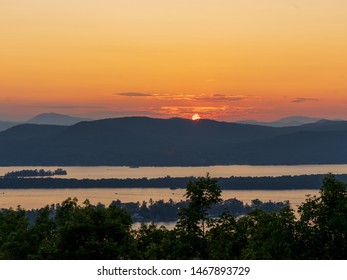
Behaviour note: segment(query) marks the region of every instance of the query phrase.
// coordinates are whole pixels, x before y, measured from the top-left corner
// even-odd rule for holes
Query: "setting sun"
[[[27,120],[38,114],[51,112],[95,119],[120,117],[138,115],[157,118],[191,118],[196,111],[210,119],[229,122],[243,120],[272,121],[289,116],[307,116],[331,119],[347,119],[346,101],[347,81],[347,39],[345,35],[347,28],[347,1],[335,0],[304,0],[298,1],[258,0],[236,1],[186,0],[164,1],[157,0],[137,1],[93,1],[1,0],[0,16],[1,49],[0,54],[0,120],[17,121]]]
[[[200,114],[195,114],[192,116],[192,120],[195,121],[199,120],[202,118],[198,115]]]

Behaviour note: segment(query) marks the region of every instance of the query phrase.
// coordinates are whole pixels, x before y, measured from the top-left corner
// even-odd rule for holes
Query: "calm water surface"
[[[185,190],[181,189],[172,190],[168,189],[144,188],[116,188],[112,189],[18,189],[0,189],[0,208],[16,207],[19,205],[26,209],[36,209],[52,204],[60,203],[68,197],[77,197],[81,203],[86,199],[90,200],[92,204],[102,203],[108,206],[114,200],[120,199],[123,202],[137,202],[148,201],[152,198],[154,201],[163,199],[167,202],[170,198],[175,201],[185,200],[184,196]],[[307,195],[317,195],[319,190],[296,190],[274,191],[250,190],[245,191],[239,190],[223,190],[222,195],[222,199],[236,198],[249,204],[252,199],[258,198],[263,201],[272,201],[276,202],[289,200],[293,209],[296,209],[298,204],[300,204],[305,200]]]
[[[66,176],[59,176],[65,178],[75,178],[80,179],[87,178],[91,179],[110,178],[155,178],[168,176],[175,177],[198,176],[205,176],[208,171],[212,177],[250,176],[270,176],[293,175],[316,174],[326,174],[330,172],[336,174],[347,174],[347,164],[341,164],[337,165],[297,165],[261,166],[239,165],[215,166],[193,167],[146,167],[132,168],[123,166],[119,167],[105,166],[78,167],[74,166],[61,167],[62,166],[32,166],[0,167],[0,176],[3,176],[7,172],[26,169],[35,169],[54,170],[60,167],[67,171],[68,175]]]
[[[198,176],[205,176],[208,171],[212,177],[249,176],[273,176],[292,175],[315,174],[326,174],[330,172],[337,174],[347,174],[347,164],[339,165],[305,165],[283,166],[258,166],[240,165],[218,166],[196,167],[141,167],[137,168],[104,166],[80,167],[73,166],[63,167],[67,172],[68,176],[59,176],[65,178],[75,178],[80,179],[87,178],[91,179],[110,178],[155,178],[168,176],[175,177]],[[167,202],[170,198],[176,201],[183,199],[184,189],[180,190],[141,188],[126,188],[118,189],[28,189],[22,190],[0,189],[0,208],[16,207],[20,204],[24,209],[40,208],[48,204],[59,203],[69,197],[77,197],[81,202],[88,198],[93,204],[100,202],[108,206],[114,200],[119,199],[124,202],[138,202],[147,201],[151,198],[155,200],[163,199]],[[319,191],[308,190],[264,191],[260,190],[234,191],[223,191],[223,199],[235,198],[249,203],[253,199],[257,198],[263,201],[280,201],[289,200],[294,209],[305,200],[307,194],[317,195]],[[62,166],[20,166],[10,167],[0,167],[0,176],[3,176],[7,172],[26,169],[35,169],[54,170]]]

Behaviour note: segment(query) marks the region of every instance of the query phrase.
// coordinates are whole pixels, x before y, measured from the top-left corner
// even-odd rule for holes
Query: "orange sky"
[[[245,119],[272,120],[291,115],[347,119],[347,1],[343,0],[244,0],[240,1],[220,0],[78,0],[71,1],[62,0],[0,0],[0,120],[11,119],[25,119],[41,112],[52,112],[96,118],[132,115],[145,115],[155,117],[189,117],[198,112],[202,117],[229,121]]]

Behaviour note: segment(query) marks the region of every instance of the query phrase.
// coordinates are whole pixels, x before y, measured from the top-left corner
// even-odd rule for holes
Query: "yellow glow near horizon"
[[[197,121],[201,119],[201,116],[200,118],[199,113],[198,115],[197,113],[193,115],[192,118],[193,121]]]
[[[347,16],[347,2],[340,0],[304,0],[300,1],[252,0],[237,1],[221,0],[148,0],[144,1],[126,0],[77,0],[73,1],[21,0],[2,0],[0,10],[1,60],[0,75],[0,108],[4,115],[10,115],[14,108],[28,114],[49,109],[78,114],[89,114],[100,111],[146,114],[157,116],[190,116],[196,107],[200,107],[215,118],[229,120],[244,118],[268,119],[290,114],[305,114],[347,118],[346,112],[347,70]]]

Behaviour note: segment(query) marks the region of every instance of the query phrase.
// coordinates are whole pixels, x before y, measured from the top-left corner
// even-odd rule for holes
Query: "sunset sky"
[[[347,120],[347,0],[337,0],[177,0],[0,0],[0,120],[23,120],[44,112],[51,112],[95,118],[141,115],[160,118],[179,117],[190,117],[197,112],[202,118],[230,121],[246,119],[271,120],[292,115],[299,115]]]

